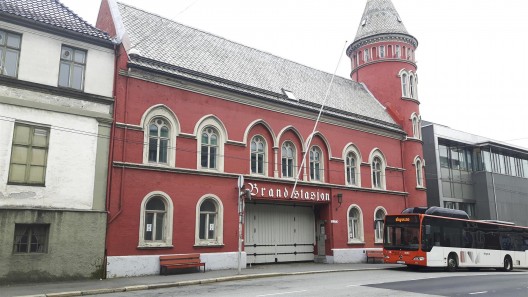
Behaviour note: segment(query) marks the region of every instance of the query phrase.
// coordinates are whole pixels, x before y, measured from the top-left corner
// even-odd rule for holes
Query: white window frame
[[[143,129],[144,138],[143,153],[143,164],[146,164],[158,166],[166,166],[175,167],[176,157],[176,139],[180,132],[179,130],[180,126],[176,117],[172,111],[167,107],[163,105],[156,105],[148,109],[144,114],[141,121],[141,125]],[[169,128],[169,140],[167,152],[167,163],[151,162],[149,160],[149,124],[156,118],[160,118],[168,122]]]
[[[351,205],[350,205],[347,211],[347,229],[348,233],[347,236],[348,240],[348,244],[363,244],[364,242],[364,236],[363,215],[361,209],[358,205],[354,204],[353,204]],[[350,212],[352,211],[352,209],[358,210],[357,211],[358,215],[357,222],[357,233],[359,234],[354,234],[354,228],[352,228]]]
[[[58,86],[64,88],[68,88],[83,91],[85,82],[85,76],[87,64],[88,50],[78,48],[63,44],[61,48],[60,62],[58,82]],[[81,80],[79,87],[73,85],[73,77],[75,76],[74,69],[77,67],[82,67]],[[67,85],[61,84],[62,65],[66,65],[69,67],[68,80]],[[75,56],[81,51],[84,55],[84,60],[81,62],[75,60]],[[66,54],[71,55],[71,59],[66,58]]]
[[[369,160],[370,167],[371,169],[371,184],[373,189],[387,190],[386,189],[386,168],[387,164],[386,160],[384,156],[379,149],[374,149],[370,155]],[[375,184],[375,179],[374,177],[378,170],[374,168],[374,164],[373,164],[376,159],[380,160],[379,161],[380,166],[379,173],[379,182]]]
[[[267,142],[265,138],[261,135],[255,135],[251,138],[250,145],[250,173],[253,175],[262,175],[267,176],[268,163]],[[259,140],[263,145],[263,151],[261,152],[257,151],[253,151],[253,143],[255,140]],[[256,155],[257,165],[256,163],[257,171],[257,172],[253,172],[252,165],[253,155],[255,154]],[[258,156],[262,154],[262,173],[258,172],[258,164],[259,166],[258,160]]]
[[[400,59],[401,57],[401,46],[397,44],[395,45],[394,45],[393,49],[394,53],[393,54],[394,58],[396,58]]]
[[[143,198],[140,210],[139,240],[138,248],[155,248],[172,247],[173,223],[173,205],[172,200],[169,195],[163,192],[159,191],[153,191],[148,194]],[[163,230],[163,241],[146,240],[144,239],[145,227],[145,222],[146,206],[148,201],[153,198],[158,198],[162,200],[165,204],[166,213],[165,218]]]
[[[416,182],[417,188],[424,188],[424,177],[423,162],[419,156],[416,156],[414,162],[416,177]]]
[[[0,48],[1,52],[0,59],[0,75],[12,77],[17,78],[18,74],[20,59],[21,52],[22,38],[22,34],[12,32],[0,29],[0,37],[2,37],[2,40],[0,40]],[[14,74],[10,75],[7,73],[6,60],[6,56],[9,51],[12,54],[16,54],[16,65],[14,65],[15,69],[14,70]],[[15,37],[19,39],[18,45],[8,45],[8,41],[11,37]]]
[[[370,56],[368,47],[367,49],[366,47],[363,51],[363,59],[365,63],[369,62],[370,60]]]
[[[312,146],[310,149],[308,156],[309,160],[309,169],[310,179],[311,181],[324,182],[324,155],[322,149],[318,146]],[[319,159],[317,160],[312,160],[312,154],[314,153],[318,153],[319,155]],[[318,165],[318,169],[316,171],[318,172],[315,172],[311,171]],[[318,174],[318,178],[315,177],[315,174]]]
[[[383,243],[384,222],[383,220],[387,214],[387,212],[385,208],[381,206],[379,206],[375,209],[374,214],[374,223],[375,243]],[[376,215],[380,212],[383,212],[383,218],[380,218]]]
[[[51,134],[51,129],[48,127],[29,123],[15,122],[13,129],[13,134],[11,146],[11,154],[9,166],[8,180],[8,184],[12,184],[32,186],[43,186],[46,182],[46,176],[48,164],[48,158]],[[27,143],[17,139],[17,129],[29,129]],[[14,179],[18,175],[12,172],[22,171],[16,168],[25,167],[23,180]],[[32,180],[32,171],[35,172],[42,171],[42,177],[40,181]],[[42,158],[42,164],[36,164],[34,158],[32,161],[32,157],[36,152],[42,152],[39,154]],[[45,143],[35,140],[40,138],[40,140],[45,132]],[[20,159],[24,155],[24,160]]]
[[[411,124],[412,124],[413,138],[420,140],[422,139],[421,128],[421,116],[420,116],[415,113],[413,113],[410,118]]]
[[[343,153],[344,165],[344,173],[345,183],[349,186],[357,187],[361,187],[361,168],[362,158],[358,148],[354,145],[349,143]],[[356,160],[356,170],[355,175],[356,183],[354,184],[350,183],[348,179],[348,169],[349,171],[347,160],[348,162],[348,156],[349,154],[353,154],[355,156]]]
[[[213,116],[207,116],[196,125],[195,129],[195,133],[197,141],[197,168],[200,170],[207,171],[224,172],[224,150],[225,144],[228,138],[226,130],[224,129],[224,125],[217,119]],[[201,162],[202,136],[203,130],[209,127],[216,129],[218,140],[217,142],[218,146],[217,154],[216,167],[214,168],[210,168],[202,167]]]
[[[409,98],[409,74],[405,71],[401,71],[400,73],[401,81],[402,97],[407,98]]]
[[[297,173],[297,150],[295,145],[292,141],[288,140],[287,140],[282,143],[281,148],[281,177],[290,179],[295,178],[295,177]],[[291,174],[286,176],[284,174],[283,163],[284,165],[283,160],[284,156],[283,151],[286,144],[292,145],[291,146],[293,153]]]
[[[380,45],[382,46],[379,46],[379,58],[385,58],[386,54],[385,50],[385,46],[384,45]]]
[[[217,196],[213,194],[206,194],[199,199],[196,205],[196,210],[195,233],[195,246],[223,246],[223,216],[224,208],[221,199]],[[216,205],[217,209],[215,227],[215,239],[200,239],[200,217],[201,213],[200,209],[203,202],[209,199],[213,200]]]

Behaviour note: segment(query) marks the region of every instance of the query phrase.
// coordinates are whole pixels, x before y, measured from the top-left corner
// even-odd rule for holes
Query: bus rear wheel
[[[458,266],[458,263],[455,255],[454,254],[450,254],[448,257],[447,266],[447,271],[452,272],[456,271]]]
[[[504,266],[502,270],[506,272],[512,271],[513,270],[513,266],[511,258],[508,256],[507,255],[504,259]]]

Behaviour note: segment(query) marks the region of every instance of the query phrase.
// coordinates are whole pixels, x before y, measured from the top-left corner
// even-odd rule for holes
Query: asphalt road
[[[422,296],[473,296],[484,297],[497,296],[506,297],[511,296],[528,297],[528,271],[518,271],[506,273],[491,270],[479,272],[462,271],[453,273],[438,271],[409,271],[403,268],[371,271],[342,272],[280,277],[275,277],[180,287],[144,291],[116,293],[104,295],[110,297],[158,297],[181,296],[243,296],[266,297],[277,296],[281,297],[316,296],[403,296],[407,297]]]

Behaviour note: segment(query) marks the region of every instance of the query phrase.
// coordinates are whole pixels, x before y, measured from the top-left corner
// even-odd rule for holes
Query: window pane
[[[216,239],[215,236],[215,231],[216,227],[215,218],[216,218],[215,214],[209,214],[208,231],[208,239]]]
[[[60,65],[59,76],[59,86],[68,87],[69,87],[70,66],[69,64],[63,62],[62,61]]]
[[[154,162],[158,161],[157,160],[157,139],[155,138],[150,138],[149,141],[149,161]]]
[[[257,173],[257,157],[255,153],[252,153],[251,156],[251,172],[253,173]]]
[[[37,165],[44,166],[46,162],[46,150],[33,148],[31,152],[31,165]]]
[[[35,146],[47,147],[47,143],[48,131],[44,129],[35,128],[34,130],[32,143]]]
[[[263,173],[264,163],[264,156],[263,154],[259,154],[258,157],[258,172],[256,172],[261,174]]]
[[[156,226],[155,240],[163,240],[163,236],[164,232],[163,233],[164,227],[164,213],[157,213],[156,216],[156,222],[155,226]]]
[[[159,158],[159,162],[161,163],[165,163],[167,162],[168,148],[168,140],[164,139],[162,140],[160,140],[160,145]]]
[[[209,137],[207,133],[203,133],[202,136],[202,144],[208,144],[209,142]]]
[[[4,69],[4,74],[10,76],[16,76],[17,72],[19,53],[20,52],[13,50],[7,50],[6,53]]]
[[[199,238],[202,239],[206,239],[205,236],[206,232],[205,231],[207,227],[206,228],[206,224],[207,214],[200,214],[200,219],[199,234]]]
[[[26,168],[27,166],[25,165],[11,164],[11,167],[9,179],[12,182],[24,182],[25,180]]]
[[[14,163],[23,163],[23,164],[27,163],[28,149],[27,147],[15,146],[13,146],[12,151],[12,158],[11,162]]]
[[[213,133],[210,137],[211,142],[209,143],[212,145],[217,145],[217,136],[214,134]]]
[[[6,32],[2,31],[0,31],[0,45],[5,45],[6,43]]]
[[[75,50],[74,55],[74,60],[77,64],[78,63],[84,64],[85,62],[86,53],[83,51],[79,50]]]
[[[216,168],[216,157],[217,159],[216,152],[216,147],[211,147],[210,150],[210,157],[209,155],[210,160],[209,164],[209,168]]]
[[[154,214],[152,213],[146,213],[145,218],[145,224],[144,229],[145,231],[145,235],[144,239],[147,240],[152,240],[153,226],[153,220]]]
[[[168,128],[164,126],[164,127],[161,128],[161,131],[160,136],[163,137],[168,138],[169,136],[169,130]]]
[[[149,200],[146,206],[146,209],[149,210],[159,210],[164,211],[165,209],[165,205],[163,201],[161,199],[157,198],[153,198]]]
[[[204,167],[208,167],[208,147],[206,146],[202,146],[201,149],[201,166]]]
[[[31,166],[30,169],[28,182],[33,183],[44,183],[44,181],[45,167],[35,166]]]
[[[72,61],[73,51],[71,48],[65,47],[63,45],[61,52],[61,59],[66,60]]]
[[[7,46],[13,48],[19,49],[20,47],[20,42],[21,40],[20,35],[12,34],[8,33],[7,36]]]
[[[203,201],[200,207],[200,211],[205,212],[216,212],[216,206],[214,202],[212,200],[208,199],[208,200]]]
[[[157,137],[158,135],[158,126],[154,124],[151,124],[149,127],[149,133],[150,137]]]
[[[84,67],[82,66],[74,65],[73,74],[72,80],[71,87],[77,89],[82,89],[84,72]]]
[[[14,142],[18,144],[29,144],[30,134],[30,128],[27,126],[16,125],[15,128]]]

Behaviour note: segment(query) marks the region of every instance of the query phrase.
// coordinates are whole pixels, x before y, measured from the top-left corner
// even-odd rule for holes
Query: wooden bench
[[[160,274],[165,275],[169,269],[179,269],[197,267],[200,269],[200,265],[204,267],[204,274],[205,272],[205,263],[200,262],[200,254],[186,254],[164,255],[159,257],[160,265]]]
[[[367,263],[369,263],[369,259],[373,259],[373,263],[374,263],[376,259],[381,259],[383,263],[384,256],[382,250],[368,250],[366,251]]]

